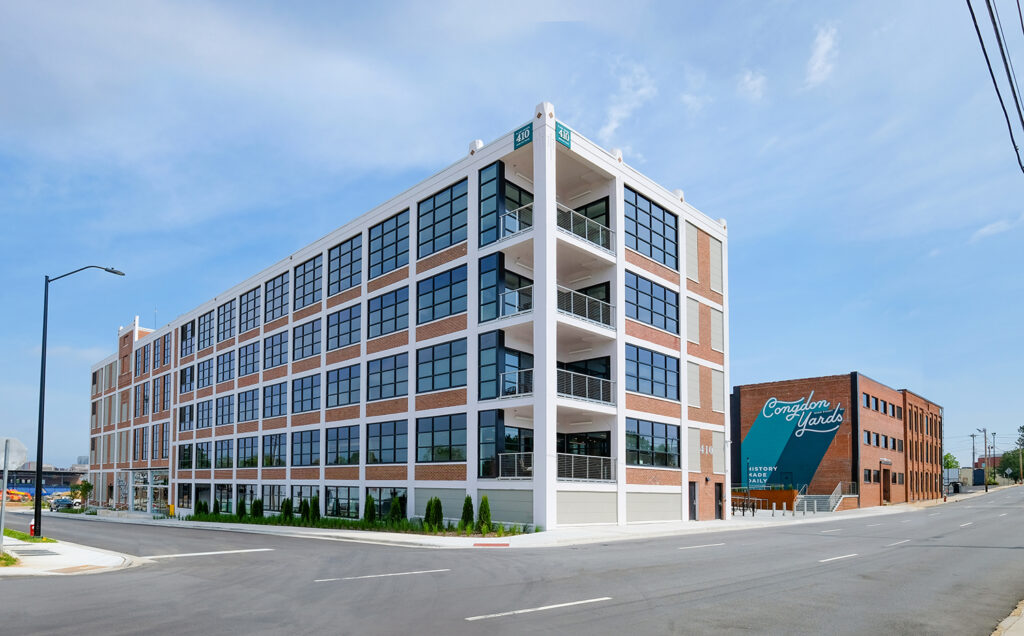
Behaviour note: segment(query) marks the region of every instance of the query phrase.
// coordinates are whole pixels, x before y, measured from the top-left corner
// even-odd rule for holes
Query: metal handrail
[[[533,475],[533,452],[518,452],[516,453],[500,453],[498,456],[498,479],[532,479]]]
[[[533,382],[533,368],[520,370],[503,372],[499,376],[499,397],[513,397],[533,394],[534,389]]]
[[[798,496],[805,495],[806,495],[808,486],[808,484],[804,484],[799,488],[798,492]]]
[[[557,476],[559,480],[568,481],[615,481],[615,459],[611,457],[595,456],[560,453],[557,456]]]
[[[586,295],[562,286],[557,287],[557,308],[559,312],[571,315],[602,326],[613,328],[614,307],[610,303]]]
[[[556,204],[557,209],[556,220],[557,227],[586,241],[607,252],[614,254],[613,241],[613,231],[606,226],[562,204]]]
[[[584,400],[608,404],[614,404],[614,381],[561,369],[557,369],[557,377],[556,388],[558,395]]]
[[[512,316],[532,311],[533,307],[533,286],[529,285],[518,289],[507,290],[499,295],[498,302],[499,312],[502,317]]]
[[[533,204],[532,202],[506,212],[499,216],[498,221],[498,241],[503,240],[532,228],[533,224]]]
[[[831,512],[835,511],[835,510],[842,498],[843,482],[839,482],[829,498],[829,511]]]

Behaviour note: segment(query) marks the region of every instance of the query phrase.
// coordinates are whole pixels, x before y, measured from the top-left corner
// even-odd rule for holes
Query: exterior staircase
[[[802,494],[797,497],[796,505],[795,509],[798,514],[803,512],[805,504],[807,513],[815,512],[820,513],[829,512],[833,512],[830,501],[833,497],[830,495],[810,495]]]

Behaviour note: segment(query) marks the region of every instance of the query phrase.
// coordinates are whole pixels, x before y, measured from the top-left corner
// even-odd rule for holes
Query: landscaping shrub
[[[314,524],[318,523],[321,518],[319,496],[314,496],[311,501],[309,506],[310,508],[310,521]]]
[[[374,500],[371,495],[367,495],[366,500],[363,519],[365,523],[372,524],[376,523],[376,508]]]
[[[341,513],[340,500],[339,498],[335,498],[334,503],[332,507],[331,516],[337,517],[341,517]]]
[[[263,518],[264,515],[264,511],[262,499],[257,498],[252,501],[251,507],[251,516],[259,518]]]
[[[399,498],[396,496],[391,499],[388,517],[388,524],[398,525],[404,518],[402,514],[400,502]]]
[[[485,494],[481,499],[480,504],[479,515],[477,523],[482,533],[486,534],[491,526],[491,515],[488,498]]]
[[[310,521],[310,508],[308,500],[302,499],[299,505],[299,515],[302,521],[306,522]]]
[[[439,498],[435,497],[428,500],[424,521],[430,526],[435,529],[443,530],[444,526],[442,505]]]
[[[237,504],[236,509],[236,514],[239,519],[243,519],[246,515],[246,509],[244,499],[240,498]]]
[[[293,503],[290,498],[286,498],[282,500],[280,514],[285,520],[290,521],[293,519],[294,515]]]
[[[473,502],[471,496],[467,494],[464,501],[460,524],[460,528],[473,525],[474,515]]]

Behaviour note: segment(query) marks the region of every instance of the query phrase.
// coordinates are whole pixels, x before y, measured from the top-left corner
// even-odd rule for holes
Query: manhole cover
[[[18,549],[14,551],[20,556],[44,556],[57,555],[57,553],[47,549]]]

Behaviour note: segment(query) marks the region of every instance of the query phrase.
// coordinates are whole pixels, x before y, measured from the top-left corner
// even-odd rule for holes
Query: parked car
[[[73,508],[74,504],[73,500],[69,498],[59,498],[51,501],[49,505],[49,509],[51,512],[59,510],[63,508]]]

